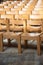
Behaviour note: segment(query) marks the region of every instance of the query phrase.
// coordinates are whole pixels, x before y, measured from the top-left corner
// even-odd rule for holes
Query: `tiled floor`
[[[30,48],[26,49],[22,48],[22,54],[18,54],[18,48],[12,47],[5,47],[3,52],[0,52],[0,65],[40,65],[40,60],[39,62],[40,56],[37,55],[37,50],[36,49],[32,49]],[[36,42],[33,42],[33,44],[36,44]],[[29,41],[30,44],[32,41]],[[42,52],[42,54],[43,54],[43,53]]]
[[[36,50],[32,49],[27,49],[23,50],[23,53],[19,55],[18,52],[17,48],[10,48],[6,49],[4,52],[0,52],[0,65],[4,65],[2,64],[7,65],[39,65],[40,64],[39,59],[40,56],[38,56]]]

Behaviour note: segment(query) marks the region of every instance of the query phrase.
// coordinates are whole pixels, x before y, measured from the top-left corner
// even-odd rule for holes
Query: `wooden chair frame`
[[[37,40],[37,52],[39,56],[40,54],[40,34],[35,35],[34,33],[34,35],[30,35],[30,33],[26,31],[26,29],[25,30],[25,32],[21,35],[21,39],[26,41],[27,40]],[[26,28],[26,25],[27,22],[25,22],[25,27],[24,28]]]
[[[10,32],[9,29],[9,19],[7,19],[8,23],[7,24],[7,32],[4,32],[3,34],[3,38],[12,39],[16,39],[18,44],[18,53],[21,53],[21,34],[17,34],[13,32]],[[9,44],[10,44],[10,43],[9,42]]]

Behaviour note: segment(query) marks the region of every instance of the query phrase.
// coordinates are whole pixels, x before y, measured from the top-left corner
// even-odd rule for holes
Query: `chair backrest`
[[[6,11],[6,14],[10,14],[14,15],[20,13],[17,11]]]
[[[39,20],[43,19],[43,15],[36,14],[32,14],[31,16],[30,14],[30,19],[35,20],[33,19]]]
[[[26,20],[30,19],[29,15],[25,14],[17,14],[19,15],[15,15],[15,19],[22,19]]]
[[[0,25],[6,25],[6,31],[10,30],[9,29],[9,20],[8,19],[4,19],[0,18]]]
[[[3,8],[3,11],[11,11],[11,8]]]
[[[42,15],[43,14],[43,10],[39,10],[38,11],[34,11],[31,13],[35,15],[36,14]]]
[[[0,8],[4,8],[3,4],[0,4]]]
[[[14,19],[16,17],[12,14],[8,14],[4,15],[1,15],[1,18],[4,18],[7,19],[5,18],[10,19]]]
[[[0,18],[0,24],[2,24],[5,25],[3,24],[7,25],[7,19],[4,19]]]
[[[14,6],[12,4],[8,4],[8,8],[13,8]]]
[[[20,31],[21,28],[23,33],[25,30],[24,31],[24,26],[25,20],[21,20],[17,19],[19,20],[13,19],[15,20],[10,20],[10,25],[14,27],[14,31],[18,31],[16,30]]]
[[[28,20],[27,23],[27,31],[30,32],[41,32],[41,20]]]

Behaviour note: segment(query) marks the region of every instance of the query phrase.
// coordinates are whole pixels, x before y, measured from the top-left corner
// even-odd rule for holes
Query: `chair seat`
[[[11,32],[5,32],[4,34],[3,32],[3,37],[9,39],[10,37],[10,39],[19,37],[21,33],[17,33]]]
[[[40,33],[24,33],[21,35],[21,39],[24,40],[38,40],[39,38]]]
[[[30,36],[36,36],[40,35],[40,33],[29,33]]]
[[[24,36],[29,37],[27,36],[31,37],[38,36],[41,34],[39,33],[24,33],[20,36]]]

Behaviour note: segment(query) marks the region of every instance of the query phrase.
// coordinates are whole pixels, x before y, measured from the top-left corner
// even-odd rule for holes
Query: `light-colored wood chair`
[[[16,39],[18,44],[18,53],[21,53],[21,33],[17,33],[11,32],[9,30],[10,26],[9,25],[10,20],[8,19],[7,18],[8,23],[7,24],[7,32],[3,32],[3,38],[7,38],[10,42],[10,39]],[[10,44],[10,43],[9,42],[9,44]]]
[[[42,14],[38,15],[40,14],[37,15],[33,14],[34,15],[30,15],[30,19],[41,20],[42,22],[43,18],[43,15]],[[43,38],[41,38],[42,39],[43,41]]]
[[[25,29],[26,31],[21,35],[21,39],[25,41],[28,40],[36,40],[37,42],[37,52],[39,56],[40,54],[40,33],[36,32],[37,33],[31,32],[31,33],[27,31],[28,27],[27,29],[28,26],[26,26],[26,21],[25,24]],[[37,22],[38,22],[38,21],[37,20]],[[34,21],[34,23],[35,23],[35,22]],[[31,29],[31,28],[30,27],[30,29]]]
[[[17,14],[19,15],[15,15],[15,19],[19,19],[24,20],[27,22],[28,19],[29,21],[30,17],[26,14]],[[24,41],[25,47],[27,46],[26,42],[28,41]],[[26,28],[24,23],[24,31],[25,33],[25,28]]]

